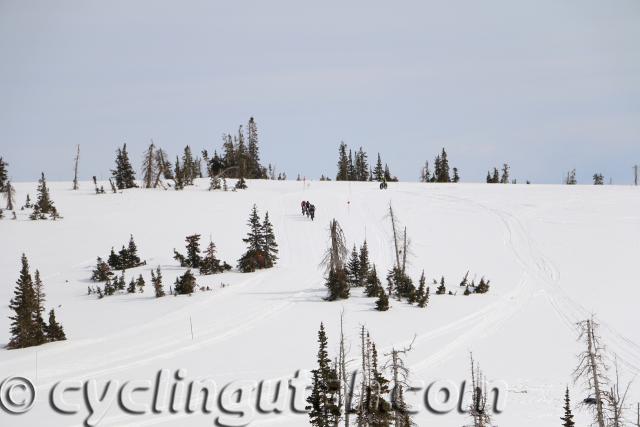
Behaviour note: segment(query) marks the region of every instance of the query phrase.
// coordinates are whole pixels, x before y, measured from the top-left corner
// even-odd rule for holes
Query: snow
[[[186,369],[188,379],[213,378],[219,386],[238,380],[259,381],[293,376],[298,369],[314,369],[318,324],[325,322],[332,355],[337,353],[340,313],[343,309],[353,368],[357,368],[359,325],[368,327],[382,354],[416,340],[407,360],[413,381],[427,383],[443,378],[458,384],[468,378],[470,350],[489,379],[508,383],[506,409],[493,419],[496,425],[527,427],[559,425],[564,387],[569,384],[574,403],[586,397],[580,386],[572,384],[571,376],[580,350],[575,323],[596,313],[609,354],[617,356],[625,381],[640,373],[637,260],[640,252],[640,198],[636,187],[389,183],[389,190],[380,191],[375,183],[248,181],[248,191],[208,192],[206,179],[183,191],[134,189],[114,194],[94,195],[93,184],[85,181],[75,193],[68,182],[50,183],[52,197],[63,219],[56,221],[28,221],[26,211],[18,213],[18,220],[0,219],[0,301],[10,301],[18,274],[21,253],[27,253],[32,270],[39,269],[44,280],[48,308],[55,308],[69,340],[28,349],[0,351],[0,378],[18,375],[33,379],[38,391],[35,407],[25,415],[8,415],[0,409],[0,425],[81,425],[88,414],[83,407],[77,415],[56,414],[47,404],[49,389],[60,380],[121,380],[154,379],[160,369]],[[390,225],[386,215],[389,202],[411,238],[410,274],[416,283],[423,268],[429,282],[444,276],[456,296],[431,295],[429,308],[421,309],[391,299],[392,309],[382,313],[374,310],[374,299],[365,298],[357,289],[347,301],[326,302],[320,261],[327,244],[329,220],[336,218],[343,227],[349,246],[368,241],[371,258],[383,279],[393,262]],[[229,273],[198,277],[199,286],[211,286],[214,291],[154,299],[149,270],[161,265],[166,290],[183,270],[173,258],[173,247],[183,252],[185,235],[202,233],[203,248],[212,237],[220,258],[234,265],[243,251],[247,217],[254,202],[262,215],[268,210],[280,248],[280,261],[275,268],[250,274]],[[128,242],[132,233],[146,265],[127,271],[126,279],[142,274],[147,282],[144,294],[124,294],[99,299],[86,293],[95,259]],[[126,415],[113,404],[99,425],[211,425],[220,413]],[[287,411],[282,414],[254,414],[252,425],[307,426],[307,417]],[[431,415],[419,404],[420,413],[414,417],[418,425],[459,426],[470,422],[463,414]],[[471,277],[491,279],[490,293],[465,297],[457,286],[468,269]],[[8,304],[0,306],[0,346],[9,342]],[[17,183],[17,202],[21,206],[28,192],[34,200],[36,183]],[[300,214],[300,200],[316,204],[316,218],[313,222]],[[587,412],[576,407],[578,426],[588,422]],[[640,400],[640,388],[633,388],[628,402]]]

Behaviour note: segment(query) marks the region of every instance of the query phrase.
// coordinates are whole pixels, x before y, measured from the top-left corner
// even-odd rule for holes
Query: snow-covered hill
[[[208,192],[206,179],[183,191],[134,189],[115,194],[95,195],[92,183],[82,183],[80,191],[71,191],[69,183],[50,183],[52,197],[63,219],[56,221],[28,221],[26,212],[18,212],[18,220],[0,219],[0,345],[9,340],[9,303],[19,271],[21,253],[27,253],[32,270],[38,268],[44,280],[48,308],[55,308],[69,341],[20,350],[0,350],[0,378],[18,375],[32,379],[38,391],[35,407],[24,415],[9,415],[0,409],[0,426],[81,425],[88,412],[83,408],[75,415],[56,414],[47,403],[50,388],[60,380],[153,380],[160,369],[185,369],[188,379],[212,378],[220,385],[239,380],[258,381],[292,376],[299,369],[314,369],[318,324],[325,321],[332,354],[336,354],[340,313],[344,309],[345,329],[351,341],[350,355],[355,369],[359,354],[358,331],[365,324],[383,353],[416,340],[407,360],[413,381],[428,383],[443,378],[459,383],[468,377],[470,350],[490,380],[504,380],[508,385],[506,409],[493,420],[499,426],[537,427],[559,425],[564,388],[569,383],[574,401],[587,397],[580,387],[570,384],[580,346],[574,323],[596,313],[608,351],[616,355],[626,380],[640,373],[640,351],[638,259],[640,252],[640,200],[638,188],[623,187],[390,183],[385,192],[370,183],[248,181],[249,190],[234,192]],[[322,271],[319,264],[328,242],[328,223],[334,217],[341,223],[350,246],[367,240],[372,259],[383,277],[393,262],[390,225],[386,215],[390,202],[411,238],[410,273],[415,282],[424,268],[429,282],[444,275],[457,296],[432,296],[427,310],[392,300],[389,312],[376,312],[373,300],[355,290],[347,301],[325,302]],[[235,272],[198,277],[198,283],[214,290],[185,296],[155,299],[149,281],[151,267],[161,266],[166,289],[183,270],[173,258],[173,248],[183,250],[185,235],[199,233],[217,243],[220,258],[234,265],[243,251],[247,217],[253,204],[271,216],[280,248],[280,261],[274,269],[248,274]],[[98,299],[86,293],[95,259],[126,243],[132,233],[147,265],[127,271],[127,279],[142,274],[147,281],[146,292]],[[212,425],[218,413],[127,415],[113,405],[99,425]],[[252,425],[307,426],[307,416],[288,412],[279,415],[255,413]],[[457,285],[466,272],[491,279],[490,293],[464,297]],[[461,426],[470,420],[456,413],[435,417],[418,404],[420,412],[414,417],[418,425]],[[307,199],[317,206],[315,222],[300,214],[300,202]],[[36,183],[15,184],[20,206],[28,193],[35,196]],[[635,384],[628,402],[640,400],[640,384]],[[577,409],[579,426],[586,424],[585,412]],[[69,393],[68,401],[82,402]]]

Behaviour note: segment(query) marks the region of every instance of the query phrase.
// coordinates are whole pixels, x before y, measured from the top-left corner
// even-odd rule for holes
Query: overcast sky
[[[640,0],[425,1],[196,1],[64,1],[0,0],[0,153],[9,163],[13,180],[35,180],[41,170],[54,180],[71,180],[74,145],[81,144],[81,178],[108,177],[116,147],[126,141],[138,170],[143,150],[151,138],[174,156],[188,143],[196,150],[220,148],[222,132],[233,132],[252,115],[258,121],[263,162],[276,163],[279,171],[317,178],[323,173],[335,176],[338,143],[343,140],[353,148],[363,146],[373,158],[379,150],[395,174],[404,180],[417,180],[423,160],[432,159],[441,147],[447,147],[451,165],[459,167],[463,181],[482,181],[490,167],[510,162],[514,178],[554,184],[571,168],[577,168],[579,182],[589,182],[594,171],[617,183],[631,183],[633,163],[640,163]]]

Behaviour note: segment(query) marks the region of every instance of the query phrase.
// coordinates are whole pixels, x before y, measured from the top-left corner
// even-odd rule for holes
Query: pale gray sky
[[[373,156],[380,150],[394,173],[404,180],[416,180],[424,159],[432,159],[441,146],[447,147],[452,165],[460,168],[463,181],[482,181],[488,168],[509,161],[515,178],[537,182],[558,182],[565,171],[577,167],[579,182],[586,182],[596,170],[618,183],[630,183],[632,163],[640,163],[640,0],[430,1],[329,1],[314,3],[299,1],[66,1],[0,0],[0,155],[10,162],[10,172],[14,180],[35,180],[42,169],[50,179],[71,179],[74,145],[82,145],[82,177],[107,176],[117,146],[126,141],[137,166],[150,137],[174,156],[188,143],[196,150],[220,148],[220,136],[255,116],[260,130],[263,160],[294,177],[298,172],[317,179],[322,172],[333,177],[340,139],[355,148],[361,145]]]

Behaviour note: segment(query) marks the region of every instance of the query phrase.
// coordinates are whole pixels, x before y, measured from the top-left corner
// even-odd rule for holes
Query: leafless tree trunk
[[[582,379],[587,385],[589,392],[593,393],[595,401],[595,410],[596,423],[598,427],[606,427],[604,413],[604,402],[607,396],[601,387],[607,382],[606,375],[607,368],[602,354],[604,350],[599,341],[599,338],[595,331],[599,325],[592,318],[579,323],[581,330],[580,339],[583,340],[587,347],[585,351],[580,354],[578,366],[574,372],[574,380],[577,381]]]
[[[344,410],[344,422],[345,427],[349,427],[349,421],[351,406],[351,399],[348,380],[347,382],[347,368],[346,353],[344,331],[344,310],[342,310],[340,318],[340,337],[339,362],[340,380],[342,384],[343,396],[342,402]]]
[[[10,211],[14,211],[15,195],[15,188],[12,186],[11,181],[7,181],[5,187],[5,196],[7,204],[6,205],[6,209]]]
[[[74,174],[73,186],[73,190],[78,190],[79,186],[78,185],[78,168],[80,152],[80,147],[78,143],[77,147],[77,151],[75,159]]]
[[[152,139],[151,143],[148,148],[143,160],[143,187],[148,189],[155,187],[154,183],[154,179],[155,147]],[[159,172],[156,176],[156,184],[158,175],[159,177]]]
[[[470,356],[472,385],[472,400],[469,408],[469,412],[473,420],[473,427],[486,427],[490,425],[491,421],[489,413],[487,411],[487,398],[485,380],[479,365],[474,361],[472,353]]]
[[[625,402],[631,383],[627,385],[623,393],[621,394],[619,373],[617,361],[615,362],[616,376],[616,380],[614,384],[607,395],[609,407],[610,419],[610,427],[624,427],[624,408]]]
[[[415,336],[408,347],[404,347],[402,350],[392,349],[391,353],[385,355],[391,358],[391,368],[393,380],[392,391],[392,407],[394,414],[394,426],[403,427],[410,427],[411,421],[407,421],[407,406],[404,400],[404,389],[408,387],[407,381],[409,373],[408,369],[405,365],[401,356],[411,351],[416,338]]]
[[[389,214],[391,221],[393,235],[395,252],[396,260],[396,267],[399,269],[401,265],[400,258],[400,251],[398,237],[397,226],[396,219],[393,211],[391,203],[389,206]]]

